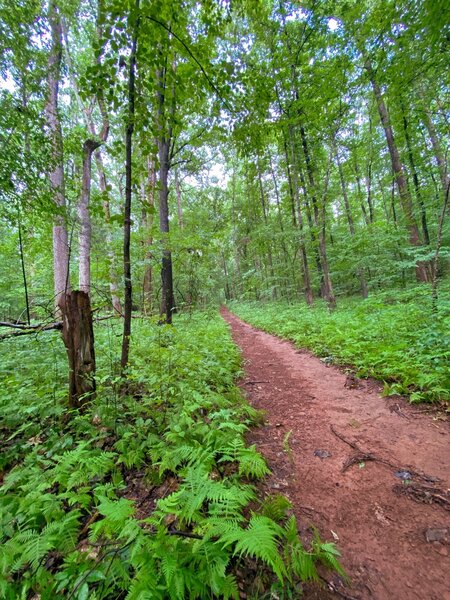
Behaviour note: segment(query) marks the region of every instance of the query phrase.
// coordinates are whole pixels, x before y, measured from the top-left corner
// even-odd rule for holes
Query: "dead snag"
[[[81,291],[73,291],[61,297],[60,306],[63,317],[62,337],[66,348],[69,364],[69,407],[78,409],[82,408],[85,403],[94,397],[96,388],[95,377],[95,358],[92,313],[88,293]]]

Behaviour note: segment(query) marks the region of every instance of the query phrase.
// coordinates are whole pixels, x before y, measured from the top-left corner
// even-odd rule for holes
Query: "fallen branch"
[[[0,321],[0,326],[5,327],[19,329],[26,329],[30,328],[30,325],[22,321],[6,322],[4,322]]]
[[[57,330],[61,330],[63,326],[63,322],[55,322],[48,324],[39,324],[35,326],[28,326],[25,328],[21,326],[15,327],[17,330],[9,332],[1,336],[0,337],[0,341],[8,338],[39,333],[44,331]],[[11,326],[10,325],[5,326]]]
[[[353,449],[359,452],[363,453],[363,451],[354,443],[348,440],[343,436],[336,431],[332,425],[330,425],[330,429],[335,436]]]

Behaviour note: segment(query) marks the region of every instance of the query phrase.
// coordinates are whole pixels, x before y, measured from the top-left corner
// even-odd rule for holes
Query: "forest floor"
[[[241,348],[244,361],[244,375],[240,384],[251,405],[266,412],[265,425],[249,434],[248,441],[255,444],[265,457],[272,473],[263,486],[266,493],[283,493],[291,501],[303,535],[307,538],[314,523],[323,539],[335,542],[342,555],[342,563],[350,579],[348,586],[336,575],[327,575],[328,590],[312,591],[306,598],[340,598],[366,600],[450,600],[449,575],[450,569],[450,425],[445,416],[432,407],[412,405],[400,397],[383,398],[380,393],[383,386],[372,380],[360,380],[337,367],[327,365],[308,351],[296,349],[293,344],[255,329],[223,308],[222,315],[231,327],[234,342]]]

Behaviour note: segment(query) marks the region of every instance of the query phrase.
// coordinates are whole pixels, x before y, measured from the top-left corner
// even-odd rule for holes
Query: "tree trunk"
[[[363,200],[363,193],[361,183],[360,173],[358,165],[358,160],[356,154],[353,156],[355,173],[358,195],[359,200],[364,221],[367,226],[370,224],[369,217],[367,213],[366,207]]]
[[[175,304],[174,299],[172,257],[171,252],[168,246],[169,242],[168,237],[169,231],[168,184],[169,162],[169,140],[164,137],[158,138],[159,161],[160,165],[159,174],[159,206],[160,230],[164,237],[163,241],[164,247],[163,251],[161,273],[162,289],[162,293],[160,313],[166,323],[171,325]]]
[[[285,270],[286,274],[289,270],[289,263],[290,265],[289,253],[286,246],[284,234],[285,230],[283,223],[283,219],[280,196],[276,175],[273,165],[272,156],[269,156],[271,174],[274,187],[275,197],[277,208],[277,214],[280,228],[281,238],[281,246],[284,260]],[[286,284],[283,284],[286,296],[288,291]],[[294,275],[293,279],[295,282],[295,272],[292,274]],[[291,182],[289,185],[291,186]],[[292,203],[292,197],[291,200]]]
[[[259,160],[259,156],[257,162],[257,167],[259,187],[262,210],[264,223],[267,229],[268,221],[268,206],[266,200],[262,179],[261,170]],[[275,276],[274,272],[272,250],[270,241],[268,241],[267,250],[267,257],[271,282],[272,292],[272,297],[275,301],[277,298],[277,291],[275,283]]]
[[[341,186],[342,193],[344,201],[345,211],[348,223],[350,233],[351,237],[355,237],[355,232],[356,234],[354,223],[352,216],[349,202],[344,174],[338,151],[335,144],[335,152]],[[357,273],[360,283],[361,294],[363,298],[368,298],[368,290],[363,268],[357,268]]]
[[[431,113],[427,107],[423,94],[421,94],[423,105],[424,122],[428,132],[432,145],[435,158],[437,163],[441,181],[443,194],[446,194],[446,191],[450,182],[450,177],[447,170],[447,166],[445,158],[437,133],[431,117]]]
[[[111,221],[110,204],[109,191],[107,183],[106,174],[100,149],[95,152],[95,158],[96,166],[99,178],[99,185],[103,200],[103,209],[106,225],[106,247],[109,270],[109,285],[112,305],[114,310],[118,315],[122,315],[122,308],[118,293],[119,288],[115,263],[116,258],[114,253],[110,219]]]
[[[430,245],[430,241],[425,206],[421,193],[419,181],[413,153],[411,139],[409,133],[406,111],[402,102],[401,104],[404,132],[410,167],[413,178],[415,193],[421,212],[421,219],[423,236],[426,245]]]
[[[126,130],[125,145],[126,154],[125,175],[124,239],[123,248],[124,274],[124,323],[122,345],[121,362],[122,374],[128,365],[131,328],[132,298],[131,263],[130,253],[131,221],[132,181],[132,140],[134,128],[135,104],[135,74],[137,41],[139,25],[139,18],[136,14],[136,20],[134,24],[131,51],[129,62],[128,93],[128,121]],[[139,12],[140,0],[136,0],[136,12]]]
[[[321,215],[320,215],[316,194],[317,190],[316,188],[313,168],[309,152],[308,141],[306,135],[306,131],[301,124],[300,129],[303,151],[305,159],[313,207],[314,218],[319,237],[319,248],[323,279],[323,296],[330,308],[333,309],[336,307],[336,300],[334,294],[329,270],[326,246],[325,227],[325,200],[329,179],[329,170],[327,173],[325,181],[325,191],[323,199]]]
[[[370,59],[365,59],[365,67],[368,73],[377,103],[380,118],[384,131],[390,155],[392,167],[396,182],[403,211],[405,215],[409,232],[409,237],[411,245],[417,247],[421,246],[420,233],[416,222],[414,216],[412,200],[409,192],[406,179],[397,146],[394,137],[389,115],[388,110],[384,101],[380,86],[378,84]],[[429,272],[426,264],[419,261],[416,264],[416,277],[418,281],[425,282],[429,281]]]
[[[297,219],[300,238],[300,248],[305,299],[308,305],[312,305],[314,301],[314,295],[312,290],[310,274],[305,242],[303,216],[300,199],[300,188],[298,180],[298,168],[293,128],[289,127],[289,134],[293,167],[292,172],[288,171],[289,185],[289,189],[292,196],[291,202],[294,207],[294,214],[297,207]],[[285,147],[287,163],[289,164],[289,159],[288,146]]]
[[[178,169],[175,169],[175,183],[177,202],[178,221],[180,229],[184,229],[183,212],[182,205],[181,190],[180,183],[178,175]]]
[[[102,118],[102,126],[98,135],[92,114],[92,105],[87,108],[80,96],[77,81],[72,63],[67,28],[63,20],[63,36],[65,41],[66,57],[68,65],[70,81],[76,96],[80,109],[83,113],[88,131],[94,140],[99,139],[98,148],[94,152],[95,161],[99,179],[99,185],[103,200],[103,207],[106,224],[106,250],[109,269],[109,283],[112,307],[117,314],[122,315],[122,309],[118,293],[118,285],[111,231],[110,218],[110,202],[105,169],[103,163],[100,145],[106,141],[108,137],[110,126],[102,88],[98,87],[96,91],[96,97]],[[97,41],[103,39],[103,29],[101,25],[102,0],[98,0],[97,27]],[[97,64],[101,66],[102,48],[97,57]],[[83,162],[83,176],[85,171]],[[86,144],[93,143],[87,140]]]
[[[147,192],[146,205],[144,211],[145,215],[144,222],[147,236],[144,243],[146,247],[145,256],[145,262],[143,284],[143,305],[145,313],[152,310],[153,300],[153,274],[151,261],[152,259],[152,247],[153,241],[152,232],[154,217],[155,205],[154,198],[155,194],[156,176],[155,162],[153,158],[149,156],[147,163]]]
[[[100,142],[89,139],[84,142],[83,149],[83,161],[82,184],[81,196],[78,207],[78,214],[80,222],[79,249],[79,288],[90,296],[91,290],[91,270],[90,266],[91,258],[91,220],[89,211],[89,207],[91,186],[91,171],[92,153],[100,146]]]
[[[94,398],[96,389],[95,374],[96,365],[95,360],[92,314],[88,293],[81,291],[73,291],[64,295],[60,299],[60,307],[63,317],[62,337],[67,351],[69,366],[69,407],[79,410],[87,402]]]
[[[60,298],[66,291],[70,291],[69,266],[70,258],[68,236],[66,222],[66,208],[65,193],[63,147],[61,124],[58,109],[58,100],[62,53],[62,36],[61,17],[55,0],[49,0],[48,17],[51,33],[51,46],[48,59],[47,72],[47,82],[48,88],[45,109],[45,117],[49,135],[51,151],[51,165],[49,173],[50,188],[58,213],[54,216],[53,235],[53,256],[55,312],[60,314]]]

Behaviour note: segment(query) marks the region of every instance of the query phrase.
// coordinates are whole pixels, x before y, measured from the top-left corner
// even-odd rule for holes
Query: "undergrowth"
[[[98,600],[106,598],[146,599],[239,598],[238,573],[252,571],[246,583],[248,597],[257,597],[271,589],[281,598],[301,595],[301,581],[318,580],[316,564],[320,562],[342,574],[335,547],[316,538],[307,550],[299,539],[296,522],[287,500],[280,495],[259,502],[255,483],[269,472],[267,465],[254,446],[245,445],[244,432],[258,421],[259,414],[244,402],[233,383],[239,370],[239,357],[223,321],[216,315],[204,314],[177,318],[175,327],[160,327],[146,320],[134,319],[128,395],[120,394],[117,359],[121,324],[99,323],[96,329],[99,394],[84,415],[66,413],[66,365],[62,343],[57,333],[45,333],[33,338],[11,340],[1,343],[2,470],[4,474],[1,496],[0,596],[7,599],[38,599]]]
[[[405,290],[393,290],[371,294],[368,299],[352,298],[339,299],[337,309],[331,313],[322,301],[309,308],[304,302],[292,304],[278,302],[262,303],[232,303],[231,308],[235,313],[249,323],[266,331],[290,339],[299,347],[304,347],[333,363],[354,367],[360,377],[373,377],[384,382],[384,391],[386,395],[398,394],[407,395],[412,402],[447,402],[450,398],[450,290],[442,287],[437,311],[432,310],[429,287],[421,285]]]

